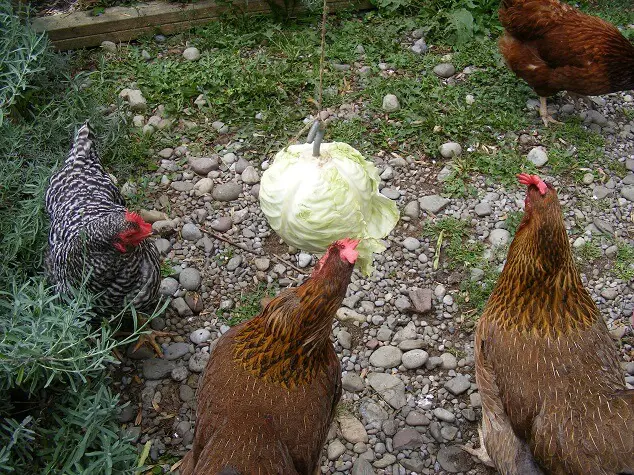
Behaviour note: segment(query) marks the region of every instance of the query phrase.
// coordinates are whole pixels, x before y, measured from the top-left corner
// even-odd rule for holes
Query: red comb
[[[340,251],[340,256],[349,262],[349,263],[354,264],[358,257],[358,251],[355,250],[360,241],[359,239],[354,239],[346,238],[338,241],[336,243],[338,246],[343,247]]]
[[[531,175],[524,173],[516,175],[520,184],[531,186],[529,185],[535,185],[538,189],[541,195],[545,194],[547,190],[547,186],[545,182],[541,180],[541,178],[537,175]]]
[[[143,233],[150,234],[152,233],[152,228],[151,224],[146,222],[140,215],[134,212],[126,211],[125,216],[126,221],[130,222],[134,222],[138,224],[140,229]]]

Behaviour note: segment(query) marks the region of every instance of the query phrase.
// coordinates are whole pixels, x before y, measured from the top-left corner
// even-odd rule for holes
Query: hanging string
[[[318,98],[318,108],[317,117],[311,129],[311,133],[308,138],[310,142],[314,138],[313,146],[313,157],[320,157],[320,147],[325,134],[325,125],[321,118],[323,107],[323,78],[325,66],[325,47],[326,25],[328,9],[327,0],[323,0],[323,7],[322,17],[321,40],[320,63],[319,75]]]
[[[319,75],[318,98],[318,115],[317,119],[320,120],[321,118],[323,95],[323,81],[325,57],[325,47],[326,27],[327,15],[328,9],[327,0],[324,0],[323,3],[322,22],[321,33],[321,43]]]
[[[323,0],[323,5],[321,31],[320,61],[319,64],[319,76],[317,92],[317,101],[312,100],[317,105],[317,114],[313,124],[305,124],[299,132],[290,141],[285,148],[296,142],[308,129],[310,129],[308,134],[306,143],[313,143],[313,154],[316,158],[320,156],[320,146],[325,133],[325,125],[321,118],[323,107],[323,79],[325,67],[325,53],[326,25],[328,10],[327,0]]]

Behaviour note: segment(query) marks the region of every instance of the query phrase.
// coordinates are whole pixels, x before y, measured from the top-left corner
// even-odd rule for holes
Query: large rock
[[[188,363],[189,370],[193,372],[198,373],[202,372],[205,368],[210,357],[210,354],[205,352],[201,352],[193,354],[189,361],[189,365]]]
[[[351,475],[374,475],[375,471],[374,470],[368,461],[361,457],[358,457],[352,467]]]
[[[102,41],[101,46],[101,48],[110,53],[117,53],[117,46],[114,42],[106,40],[107,41]]]
[[[367,375],[367,380],[371,387],[391,406],[395,409],[399,409],[404,406],[407,402],[405,394],[405,385],[401,379],[393,375],[382,373],[371,373]]]
[[[388,419],[389,415],[380,405],[375,402],[371,400],[367,400],[363,402],[359,408],[359,411],[363,419],[366,424],[371,424],[378,428],[380,428],[383,422]]]
[[[206,176],[210,172],[214,170],[218,170],[219,166],[218,160],[216,158],[208,157],[201,157],[197,158],[191,157],[189,161],[190,168],[199,175]]]
[[[193,188],[197,196],[203,196],[211,192],[213,188],[213,179],[205,177],[201,179],[195,183]]]
[[[402,429],[395,434],[393,438],[393,448],[398,451],[405,449],[413,449],[417,448],[421,446],[423,441],[420,434],[414,429],[410,428]]]
[[[368,442],[368,435],[364,426],[357,418],[349,414],[343,414],[338,417],[341,432],[344,439],[353,444],[360,442],[364,443]]]
[[[249,166],[242,172],[241,177],[244,183],[249,184],[255,184],[259,182],[260,181],[260,177],[258,173],[253,166]]]
[[[157,380],[165,378],[170,375],[172,370],[176,367],[176,363],[161,359],[155,359],[145,360],[143,363],[143,375],[145,379],[150,380]]]
[[[397,111],[400,109],[400,105],[398,99],[395,95],[391,94],[386,94],[388,95],[384,96],[382,106],[384,111],[388,113]]]
[[[413,310],[418,313],[424,314],[428,312],[432,309],[432,293],[431,289],[420,289],[416,288],[409,291],[409,296],[413,304]]]
[[[489,242],[495,247],[502,246],[507,244],[510,238],[510,232],[504,229],[495,229],[491,231],[491,232],[488,238]]]
[[[421,349],[414,349],[403,354],[402,358],[402,362],[406,369],[416,369],[422,367],[427,361],[429,356],[427,352]]]
[[[448,472],[452,473],[465,472],[469,471],[472,468],[473,462],[469,454],[468,454],[458,446],[445,446],[438,451],[437,456],[437,460],[441,467]]]
[[[167,220],[168,218],[167,214],[161,211],[156,210],[152,210],[141,209],[138,214],[147,222],[151,224],[158,221]]]
[[[399,366],[401,362],[402,352],[397,348],[393,346],[384,346],[379,348],[373,352],[369,359],[370,364],[375,367],[386,368],[390,368]]]
[[[234,182],[220,184],[215,186],[212,192],[212,196],[214,200],[226,202],[236,200],[239,196],[242,191],[242,185]]]
[[[147,101],[143,96],[141,91],[136,89],[124,89],[119,95],[128,101],[131,111],[136,112],[144,112],[147,108]]]
[[[181,231],[181,235],[183,239],[190,241],[197,241],[203,237],[203,233],[195,224],[191,223],[186,223],[183,227]]]
[[[439,195],[430,195],[421,198],[419,200],[421,208],[425,211],[432,214],[437,214],[449,204],[450,200]]]
[[[462,148],[460,144],[455,142],[449,142],[441,145],[439,149],[441,156],[445,158],[452,158],[456,156],[460,156],[462,153]]]
[[[339,440],[335,439],[328,445],[327,452],[327,456],[329,460],[335,460],[345,453],[346,449],[345,445]]]
[[[624,186],[621,190],[621,196],[627,200],[633,202],[634,202],[634,186]]]
[[[530,150],[527,156],[528,160],[535,165],[535,167],[539,168],[543,166],[548,162],[548,158],[546,150],[544,147],[539,146]]]
[[[433,68],[433,72],[438,76],[442,78],[448,78],[454,75],[456,71],[455,66],[450,63],[441,63]]]
[[[366,317],[363,315],[351,309],[344,307],[342,307],[337,310],[336,315],[337,319],[343,322],[357,322],[362,323],[366,322]]]
[[[167,277],[161,281],[159,291],[161,295],[172,296],[177,292],[179,288],[179,284],[177,280],[171,277]]]
[[[396,332],[392,340],[394,344],[398,344],[403,341],[416,339],[417,335],[416,327],[414,322],[410,321],[404,328]]]
[[[194,61],[198,60],[201,56],[201,54],[199,50],[195,47],[189,47],[184,50],[183,55],[184,58],[189,61]]]
[[[353,372],[347,372],[342,378],[342,386],[345,391],[355,392],[361,391],[366,387],[362,379],[357,373]]]
[[[471,383],[465,376],[461,375],[457,375],[457,376],[446,382],[444,386],[451,394],[455,395],[459,395],[467,391],[471,387]]]
[[[179,276],[180,285],[187,290],[197,290],[201,283],[201,273],[196,269],[190,267],[182,270]]]
[[[164,358],[167,360],[174,360],[179,358],[185,355],[189,352],[189,346],[187,343],[179,342],[170,344],[165,350],[164,353]]]

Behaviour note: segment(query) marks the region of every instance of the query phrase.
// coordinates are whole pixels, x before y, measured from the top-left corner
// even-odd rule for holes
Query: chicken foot
[[[159,337],[174,336],[177,334],[172,332],[157,331],[153,330],[148,334],[142,334],[139,338],[136,344],[133,349],[133,352],[137,351],[141,346],[145,344],[146,346],[151,347],[159,358],[163,358],[163,353],[160,345],[156,342],[156,338]]]
[[[176,336],[177,334],[172,332],[168,332],[153,330],[147,334],[141,334],[132,351],[135,352],[143,345],[150,347],[160,359],[164,356],[160,346],[156,341],[157,336],[158,337]],[[138,315],[138,319],[141,327],[144,326],[147,321],[148,320]],[[133,333],[127,332],[118,331],[115,336],[130,335]],[[115,355],[120,361],[124,360],[115,353]]]
[[[588,108],[588,109],[595,110],[595,106],[594,102],[589,96],[583,95],[568,91],[567,93],[570,98],[575,102],[575,107],[578,109],[581,102],[584,102]]]
[[[546,97],[540,97],[540,115],[545,127],[549,127],[548,123],[559,124],[563,123],[554,119],[548,112],[547,105],[547,101]]]
[[[478,431],[480,447],[477,449],[463,445],[460,446],[461,449],[474,456],[480,460],[480,462],[487,466],[495,468],[495,466],[492,460],[488,454],[486,448],[484,444],[484,440],[483,436],[482,427],[478,425]]]

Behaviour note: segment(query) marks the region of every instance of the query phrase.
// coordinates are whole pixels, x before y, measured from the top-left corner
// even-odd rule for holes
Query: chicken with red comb
[[[61,169],[52,176],[46,194],[46,209],[50,218],[49,245],[47,260],[47,271],[58,292],[66,293],[83,285],[94,297],[94,310],[107,317],[119,313],[131,302],[138,311],[152,311],[156,305],[159,297],[160,275],[160,257],[156,246],[148,239],[152,232],[152,227],[137,214],[128,210],[124,199],[112,179],[102,166],[96,148],[96,137],[87,121],[77,132],[72,148]],[[149,343],[159,355],[161,349],[154,340],[154,336],[168,336],[167,332],[154,332],[149,336],[143,335],[139,341]]]
[[[579,475],[610,475],[634,472],[634,390],[627,390],[615,347],[605,322],[591,296],[584,287],[572,252],[556,190],[537,176],[522,174],[517,178],[527,186],[524,215],[509,249],[505,265],[477,326],[474,346],[476,379],[482,401],[481,450],[466,449],[506,475],[564,474]]]
[[[330,338],[333,319],[345,296],[358,255],[356,250],[359,240],[343,239],[330,244],[309,278],[300,287],[284,290],[267,304],[262,312],[252,319],[232,328],[220,338],[208,362],[203,381],[198,390],[197,416],[193,446],[186,456],[181,467],[181,475],[229,473],[242,474],[290,474],[313,475],[319,470],[321,452],[341,394],[341,367]]]

